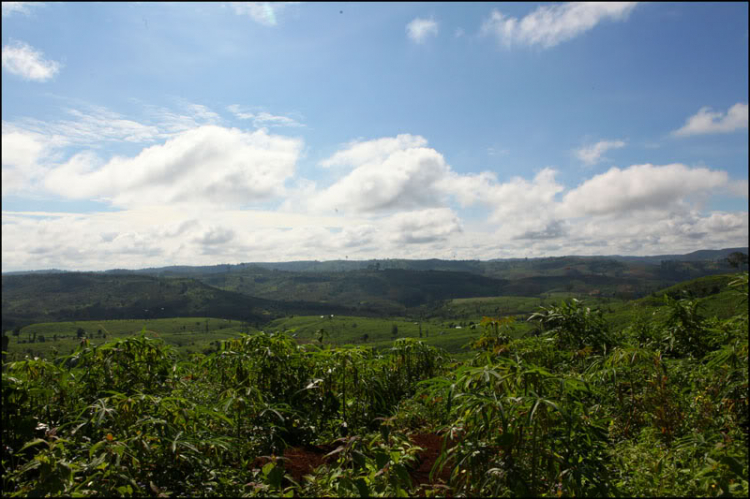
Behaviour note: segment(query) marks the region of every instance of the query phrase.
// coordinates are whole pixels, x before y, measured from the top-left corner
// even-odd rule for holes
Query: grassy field
[[[480,297],[448,300],[432,317],[420,321],[402,317],[386,318],[334,315],[308,315],[279,318],[259,327],[267,332],[283,331],[293,336],[299,343],[336,346],[363,345],[379,349],[391,348],[394,339],[408,337],[420,339],[429,345],[459,355],[467,351],[466,346],[481,335],[479,324],[483,316],[495,317],[516,316],[516,322],[508,334],[518,338],[535,327],[524,320],[541,306],[548,306],[575,297],[587,306],[600,308],[615,334],[637,319],[660,322],[666,321],[668,309],[664,307],[664,293],[675,296],[689,293],[700,302],[702,316],[724,319],[740,312],[741,299],[726,287],[734,276],[722,275],[705,277],[671,287],[638,300],[628,301],[571,293],[553,293],[540,297]],[[18,336],[12,336],[8,349],[10,360],[17,360],[27,355],[46,357],[69,353],[81,343],[76,331],[80,328],[93,345],[140,333],[145,327],[145,334],[163,339],[183,354],[205,352],[217,346],[218,341],[259,330],[241,321],[201,317],[62,322],[38,323],[22,328]]]
[[[159,337],[182,353],[197,353],[211,347],[214,342],[236,336],[241,332],[254,332],[258,330],[240,321],[201,317],[183,317],[164,319],[140,319],[96,321],[55,322],[34,324],[21,329],[18,336],[11,336],[9,347],[9,360],[16,360],[26,355],[46,357],[70,353],[82,342],[77,333],[78,329],[83,329],[85,336],[94,346],[117,339],[139,334],[144,328],[146,336]]]
[[[457,321],[425,320],[421,322],[422,334],[420,338],[420,322],[403,318],[384,319],[347,316],[302,316],[274,320],[267,329],[274,331],[285,331],[296,336],[297,340],[303,343],[318,343],[319,330],[325,330],[324,343],[339,346],[355,344],[371,346],[377,349],[390,348],[394,339],[408,337],[421,339],[428,345],[441,348],[453,353],[461,352],[466,344],[479,337],[481,333],[479,326],[472,327],[472,322],[478,322],[481,317],[473,321]],[[524,329],[523,325],[518,328],[520,333]],[[397,330],[394,336],[394,325]]]
[[[558,304],[562,301],[572,298],[583,300],[594,306],[602,307],[614,303],[622,303],[622,300],[611,298],[603,298],[593,295],[568,292],[551,292],[539,297],[515,296],[482,297],[474,298],[463,298],[450,300],[443,308],[453,318],[472,318],[488,316],[502,317],[512,315],[528,315],[536,311],[538,307],[554,304]]]

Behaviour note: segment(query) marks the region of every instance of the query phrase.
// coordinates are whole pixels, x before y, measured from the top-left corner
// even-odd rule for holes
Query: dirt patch
[[[412,443],[424,449],[418,456],[420,464],[418,468],[410,472],[411,477],[415,485],[424,488],[432,488],[436,485],[447,485],[450,478],[450,466],[447,465],[438,473],[431,480],[429,475],[433,467],[441,452],[443,444],[443,436],[432,433],[424,433],[410,436]],[[449,447],[454,445],[454,442],[448,442]]]
[[[432,433],[413,434],[410,438],[412,443],[424,449],[418,455],[419,463],[418,467],[409,472],[415,486],[420,488],[419,494],[423,496],[425,490],[436,488],[447,485],[450,477],[450,466],[446,466],[431,480],[429,475],[442,450],[443,442],[443,436]],[[283,464],[285,470],[297,483],[301,483],[305,475],[310,474],[318,467],[335,460],[337,456],[327,457],[325,456],[335,449],[336,445],[320,445],[316,446],[290,447],[285,450]],[[252,467],[261,467],[267,462],[269,458],[257,458]],[[452,447],[456,442],[449,441],[448,445]],[[445,494],[449,491],[443,488],[441,495]]]
[[[284,462],[284,467],[287,473],[289,473],[296,482],[300,483],[304,475],[310,474],[313,470],[335,458],[326,458],[327,454],[334,450],[334,446],[308,446],[302,447],[287,448],[284,452],[285,461]]]

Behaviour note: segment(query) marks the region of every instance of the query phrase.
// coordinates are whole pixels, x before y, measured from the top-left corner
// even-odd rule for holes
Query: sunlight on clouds
[[[348,143],[344,149],[337,152],[329,158],[320,162],[320,166],[324,167],[341,166],[349,166],[353,167],[374,162],[382,162],[390,155],[398,151],[413,148],[425,147],[428,143],[425,138],[408,134],[401,134],[394,138],[388,137],[366,141],[355,141]]]
[[[321,162],[321,166],[350,166],[355,169],[310,200],[310,208],[316,211],[329,211],[337,209],[362,213],[435,206],[442,203],[443,196],[438,187],[438,183],[450,170],[442,155],[433,149],[425,147],[427,142],[422,136],[400,135],[395,138],[377,139],[373,141],[354,143],[344,150]]]
[[[147,148],[133,158],[115,157],[103,164],[90,152],[78,154],[66,163],[52,170],[44,183],[50,191],[69,198],[83,198],[94,197],[108,199],[116,206],[129,206],[148,203],[167,203],[185,201],[223,205],[251,205],[283,194],[285,181],[293,175],[302,144],[299,139],[270,135],[264,131],[248,132],[207,125],[181,134],[161,144]]]
[[[10,268],[138,268],[174,264],[200,265],[220,262],[352,258],[484,258],[573,254],[688,252],[705,246],[705,241],[726,247],[741,245],[748,235],[747,213],[699,212],[700,202],[720,189],[732,190],[727,172],[681,165],[635,165],[593,176],[571,190],[560,183],[553,168],[540,169],[531,179],[518,176],[500,180],[495,172],[457,173],[424,137],[409,134],[348,142],[317,166],[332,169],[333,183],[325,187],[295,174],[304,141],[283,135],[206,125],[175,133],[133,155],[103,158],[88,148],[61,162],[52,160],[44,136],[3,122],[3,177],[14,190],[22,183],[30,190],[36,185],[69,199],[97,199],[125,209],[115,212],[78,214],[3,212],[3,241],[3,263]],[[140,131],[140,123],[113,115],[120,141]],[[468,224],[452,207],[478,205],[486,215]],[[102,124],[88,117],[107,115],[103,111],[74,114],[93,131]],[[249,210],[245,207],[272,199],[281,204],[277,211]],[[195,119],[218,120],[207,107],[189,106]],[[46,127],[41,124],[37,129],[71,136],[64,126]],[[165,125],[155,126],[157,138]]]
[[[726,172],[711,170],[704,168],[690,168],[681,164],[658,166],[646,164],[632,166],[622,170],[615,166],[605,173],[594,176],[575,189],[564,195],[563,208],[568,216],[577,216],[627,212],[654,207],[665,207],[684,201],[686,197],[698,194],[707,195],[727,184],[729,179]]]

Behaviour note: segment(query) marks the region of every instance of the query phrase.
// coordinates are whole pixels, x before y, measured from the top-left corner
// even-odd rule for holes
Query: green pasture
[[[419,339],[431,346],[441,348],[451,353],[457,353],[464,350],[464,346],[481,336],[481,327],[477,324],[482,318],[478,317],[471,320],[440,320],[434,319],[418,321],[405,318],[372,318],[366,317],[325,315],[323,316],[300,316],[278,319],[268,324],[267,331],[284,331],[292,335],[301,343],[319,343],[319,337],[323,336],[323,343],[336,346],[351,345],[365,345],[378,349],[391,348],[394,339],[410,337]],[[522,323],[514,325],[511,336],[519,336],[531,328],[528,324]],[[393,335],[394,325],[398,331]]]
[[[151,337],[158,337],[181,352],[187,353],[200,352],[216,344],[215,342],[237,336],[241,332],[256,333],[256,329],[240,321],[216,318],[196,317],[182,317],[162,319],[139,319],[37,323],[22,328],[17,336],[8,333],[11,339],[8,348],[9,360],[19,359],[27,355],[31,356],[47,357],[69,353],[82,343],[77,333],[80,327],[84,332],[84,337],[88,339],[92,345],[99,345],[117,339],[139,334],[145,329],[145,334]]]

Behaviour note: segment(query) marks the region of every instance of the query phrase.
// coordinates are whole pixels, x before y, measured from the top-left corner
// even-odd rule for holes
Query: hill
[[[447,301],[458,299],[510,297],[547,298],[564,295],[626,300],[647,296],[656,291],[691,279],[725,273],[733,270],[724,257],[738,248],[716,251],[702,251],[654,264],[644,260],[578,256],[499,261],[409,260],[298,262],[204,266],[175,266],[134,271],[118,269],[93,273],[70,272],[2,274],[2,323],[4,329],[37,322],[205,316],[239,320],[259,325],[282,315],[350,314],[364,316],[406,316],[411,311],[421,313],[443,308]],[[278,267],[305,270],[282,270]]]
[[[290,313],[320,313],[322,307],[329,313],[346,311],[341,307],[291,301],[279,303],[216,288],[190,278],[167,279],[135,274],[120,275],[70,272],[72,273],[36,274],[2,276],[2,322],[4,330],[31,323],[82,320],[143,319],[204,316],[239,320],[254,324],[261,324],[278,316]]]

